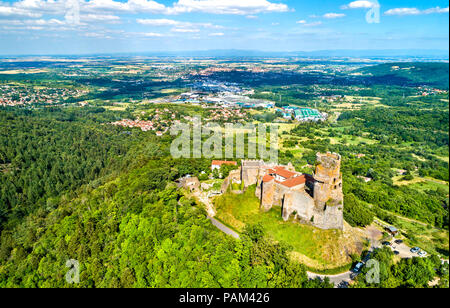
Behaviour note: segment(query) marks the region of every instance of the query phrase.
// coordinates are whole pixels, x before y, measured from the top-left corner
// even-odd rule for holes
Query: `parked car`
[[[384,246],[390,246],[391,244],[392,243],[386,241],[381,244]]]
[[[410,251],[413,253],[419,253],[420,252],[420,248],[416,247],[412,248]]]
[[[396,240],[395,243],[398,244],[402,244],[403,242],[403,240]]]
[[[423,251],[421,251],[417,254],[421,257],[426,257],[427,256],[427,252]]]
[[[398,251],[394,251],[394,253],[393,251],[394,255],[399,255],[401,253]]]
[[[363,267],[364,265],[364,263],[360,262],[353,268],[352,272],[353,271],[355,273],[359,273]]]

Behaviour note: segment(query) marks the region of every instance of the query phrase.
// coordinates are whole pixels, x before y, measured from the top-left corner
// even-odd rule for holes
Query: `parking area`
[[[383,244],[384,246],[388,246],[394,251],[396,255],[402,258],[409,258],[418,257],[421,255],[418,253],[423,253],[423,252],[420,248],[416,251],[411,251],[412,249],[404,243],[403,242],[399,242],[394,238],[389,242],[384,242]],[[424,256],[427,256],[426,252]]]
[[[411,248],[404,244],[405,243],[397,244],[393,241],[392,240],[393,245],[392,243],[391,249],[394,251],[398,251],[399,252],[398,256],[402,258],[410,258],[419,256],[416,254],[418,253],[413,253],[411,252]]]

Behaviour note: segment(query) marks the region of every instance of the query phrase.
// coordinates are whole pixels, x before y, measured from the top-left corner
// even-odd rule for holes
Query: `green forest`
[[[290,260],[288,256],[289,246],[272,241],[259,226],[249,226],[240,242],[229,238],[213,227],[207,219],[204,210],[178,192],[172,181],[188,173],[195,174],[209,167],[201,161],[175,160],[168,157],[168,140],[162,142],[153,135],[113,128],[99,124],[98,120],[110,116],[98,114],[95,109],[78,112],[57,110],[48,112],[26,113],[12,113],[2,110],[2,131],[18,136],[13,140],[2,134],[2,165],[9,165],[1,175],[2,187],[10,183],[11,187],[3,193],[0,256],[0,287],[68,287],[63,275],[68,271],[64,263],[69,259],[76,259],[80,262],[81,282],[78,287],[332,287],[328,281],[310,281],[303,266]],[[66,117],[70,118],[71,125],[67,125]]]
[[[157,128],[168,128],[172,121],[183,121],[195,115],[209,117],[225,108],[199,104],[180,103],[180,94],[208,79],[254,89],[248,97],[276,102],[276,108],[237,109],[246,116],[239,118],[234,115],[216,120],[220,123],[239,121],[280,125],[279,164],[292,163],[297,171],[309,174],[314,172],[317,152],[335,152],[341,155],[344,201],[344,220],[351,231],[376,226],[391,225],[399,228],[399,235],[409,247],[417,246],[428,252],[427,258],[400,259],[390,248],[377,249],[370,254],[381,266],[381,284],[370,284],[364,278],[370,269],[366,267],[351,286],[357,288],[387,287],[405,288],[420,287],[448,287],[448,266],[440,262],[449,257],[449,159],[448,63],[392,63],[377,65],[358,64],[356,69],[338,67],[333,76],[315,68],[308,72],[282,71],[291,60],[279,60],[280,69],[271,60],[267,63],[255,61],[267,72],[244,70],[220,71],[203,76],[198,71],[210,68],[211,62],[176,65],[168,61],[169,70],[149,60],[148,66],[133,61],[138,76],[126,71],[124,62],[109,60],[102,64],[95,62],[81,66],[49,62],[47,73],[0,75],[3,94],[15,90],[30,98],[40,88],[85,89],[83,96],[66,98],[54,103],[40,102],[27,105],[0,106],[0,287],[65,287],[237,288],[334,288],[329,279],[309,280],[306,266],[293,258],[294,247],[280,239],[275,240],[261,224],[247,224],[239,231],[240,241],[228,236],[211,224],[204,204],[177,186],[177,180],[188,175],[197,177],[204,183],[210,181],[213,190],[220,190],[223,179],[237,166],[228,166],[211,173],[211,159],[174,159],[169,151],[174,136],[109,124],[126,119],[157,122]],[[326,121],[302,123],[284,118],[280,108],[288,105],[316,108],[327,115]],[[80,284],[66,283],[66,261],[72,259],[80,261]],[[345,271],[366,257],[368,243],[362,243],[357,255],[347,253]],[[252,137],[243,132],[246,145],[243,150],[247,156]],[[383,241],[391,239],[385,231],[379,231]],[[304,69],[311,64],[300,62],[297,70]],[[19,63],[19,68],[43,64]],[[20,95],[15,93],[13,101],[20,102]],[[324,244],[309,241],[312,247]]]

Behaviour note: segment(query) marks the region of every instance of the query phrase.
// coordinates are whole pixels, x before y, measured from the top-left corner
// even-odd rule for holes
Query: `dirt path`
[[[209,216],[208,215],[208,219],[211,220],[212,224],[215,226],[220,230],[226,234],[231,236],[235,238],[236,239],[240,239],[240,238],[239,234],[223,224],[217,220]]]
[[[204,204],[207,212],[210,217],[212,218],[216,216],[216,214],[214,206],[208,197],[204,192],[197,192],[193,194],[200,202]]]

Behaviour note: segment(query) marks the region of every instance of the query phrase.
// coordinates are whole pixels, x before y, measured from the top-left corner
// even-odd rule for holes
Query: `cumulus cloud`
[[[198,29],[181,28],[180,28],[174,28],[170,31],[180,33],[197,33],[201,31]]]
[[[356,0],[358,1],[354,1],[346,5],[341,6],[341,9],[368,9],[376,7],[380,7],[379,6],[378,2],[374,1],[362,0]]]
[[[287,12],[289,9],[287,5],[280,3],[275,3],[265,0],[188,0],[179,0],[170,8],[168,8],[168,13],[172,14],[176,14],[194,12],[199,12],[215,14],[225,14],[246,15],[250,15],[260,13]]]
[[[224,36],[226,34],[222,33],[210,33],[209,36],[216,37]]]
[[[129,0],[126,2],[122,2],[111,0],[92,0],[88,1],[82,1],[82,9],[86,10],[95,11],[103,10],[116,12],[135,13],[158,13],[162,14],[166,12],[167,8],[164,5],[152,0]]]
[[[156,33],[150,32],[152,33],[143,33],[143,36],[148,37],[163,37],[164,35],[160,33]]]
[[[296,22],[298,24],[300,24],[305,27],[313,27],[322,25],[322,22],[321,21],[313,22],[308,23],[306,20],[301,20]]]
[[[449,7],[444,8],[436,7],[435,8],[431,8],[423,11],[425,14],[440,13],[449,13]]]
[[[385,12],[384,14],[389,16],[400,15],[398,16],[413,15],[433,14],[436,13],[449,13],[449,7],[445,8],[435,7],[436,8],[432,8],[424,10],[420,10],[416,8],[397,8],[391,9]]]
[[[223,29],[223,26],[216,25],[209,23],[196,23],[180,21],[169,19],[136,19],[137,23],[143,25],[147,26],[160,27],[172,27],[171,32],[178,33],[197,33],[201,31],[201,29]]]
[[[5,17],[23,17],[38,18],[42,16],[43,15],[39,13],[35,13],[31,11],[22,9],[15,7],[9,6],[0,2],[0,16]]]
[[[416,8],[394,8],[396,9],[391,9],[385,12],[384,14],[387,15],[417,15],[421,14],[420,10],[419,10]]]
[[[174,20],[166,19],[137,19],[137,23],[144,25],[159,26],[174,26],[182,24],[182,22]]]
[[[136,22],[142,25],[157,26],[173,26],[179,28],[202,28],[217,29],[221,29],[225,27],[219,25],[215,25],[211,23],[196,23],[180,21],[169,19],[137,19]]]
[[[116,0],[74,0],[75,2],[67,0],[19,0],[11,3],[0,0],[0,16],[21,16],[35,18],[39,18],[45,14],[58,15],[65,15],[70,7],[74,5],[79,8],[80,13],[102,15],[147,13],[152,14],[163,14],[168,15],[195,12],[215,14],[232,14],[252,16],[259,13],[284,12],[289,11],[288,5],[280,3],[275,3],[270,0],[181,0],[174,2],[172,6],[167,6],[158,2],[158,0],[128,0],[123,2]]]
[[[345,14],[333,13],[327,13],[322,16],[327,19],[332,19],[341,18],[346,16]]]
[[[115,23],[119,22],[120,18],[120,17],[115,15],[99,14],[88,14],[84,15],[81,15],[80,18],[81,21],[90,22],[98,22]]]
[[[25,29],[31,27],[37,29],[61,31],[79,29],[90,30],[86,33],[96,33],[91,30],[98,29],[100,24],[112,24],[121,22],[121,16],[125,14],[144,14],[177,15],[185,13],[230,14],[246,16],[250,18],[257,18],[256,14],[286,12],[290,10],[286,4],[279,3],[283,0],[172,0],[169,4],[160,0],[29,0],[14,0],[7,2],[0,0],[0,17],[4,20],[18,20],[14,27]],[[170,32],[195,33],[205,29],[217,30],[213,35],[220,36],[223,26],[216,25],[209,23],[195,23],[166,19],[141,19],[136,20],[140,25],[161,26],[172,27],[164,36],[171,36]],[[138,35],[146,37],[159,37],[163,34],[150,32]],[[74,18],[68,12],[75,12]],[[31,23],[32,18],[37,20]]]

